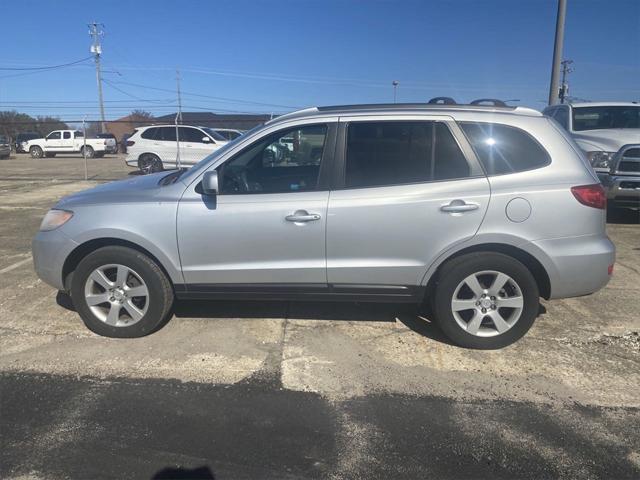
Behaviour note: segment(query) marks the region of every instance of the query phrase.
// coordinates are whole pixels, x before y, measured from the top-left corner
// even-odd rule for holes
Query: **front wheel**
[[[91,253],[81,260],[72,277],[71,294],[75,307],[86,326],[95,333],[108,337],[125,338],[132,338],[144,336],[153,332],[169,318],[174,296],[170,282],[160,267],[147,256],[135,250],[119,246],[102,247]]]
[[[29,152],[32,158],[42,158],[44,154],[44,153],[41,147],[37,146],[34,146],[30,147]]]
[[[455,343],[463,347],[479,349],[492,349],[501,348],[511,344],[523,336],[531,327],[537,315],[539,307],[539,291],[536,281],[527,267],[517,260],[507,255],[491,252],[476,252],[456,258],[444,265],[441,271],[435,293],[434,308],[436,319],[444,333]]]

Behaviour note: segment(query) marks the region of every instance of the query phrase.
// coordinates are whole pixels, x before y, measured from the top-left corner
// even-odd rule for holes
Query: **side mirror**
[[[202,139],[202,143],[210,143],[211,141],[211,140],[208,136],[204,136]]]
[[[202,191],[204,195],[216,195],[218,192],[218,173],[215,169],[211,171],[208,171],[204,174],[202,182]]]

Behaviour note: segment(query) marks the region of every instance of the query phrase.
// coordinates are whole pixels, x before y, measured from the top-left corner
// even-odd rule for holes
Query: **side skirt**
[[[343,301],[405,303],[418,303],[422,302],[426,288],[421,286],[371,285],[340,284],[199,284],[175,284],[174,289],[177,299],[189,299],[208,300],[221,299],[266,300],[323,301]]]

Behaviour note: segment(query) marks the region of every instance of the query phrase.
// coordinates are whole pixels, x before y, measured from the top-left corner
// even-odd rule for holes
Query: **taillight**
[[[606,194],[602,184],[590,184],[592,185],[587,185],[571,187],[571,190],[574,196],[581,204],[598,209],[606,209]]]
[[[133,146],[135,143],[135,141],[127,140],[126,142],[126,146]]]

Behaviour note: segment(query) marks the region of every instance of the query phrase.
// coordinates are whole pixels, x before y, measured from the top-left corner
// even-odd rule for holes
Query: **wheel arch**
[[[538,286],[540,294],[544,299],[549,299],[551,295],[551,277],[541,261],[532,254],[521,248],[509,244],[508,243],[481,243],[465,247],[455,251],[446,256],[441,257],[436,266],[431,268],[432,273],[428,276],[426,292],[427,297],[433,291],[437,282],[443,266],[449,261],[453,259],[469,253],[480,252],[490,252],[501,253],[509,256],[523,263],[529,270],[533,276]]]
[[[70,290],[72,275],[81,260],[94,251],[100,248],[110,246],[120,246],[130,248],[144,254],[154,261],[167,277],[173,288],[174,281],[172,276],[168,271],[163,263],[151,252],[137,243],[119,238],[107,237],[102,237],[89,240],[77,246],[67,257],[64,262],[62,270],[62,279],[64,287],[66,291]]]

